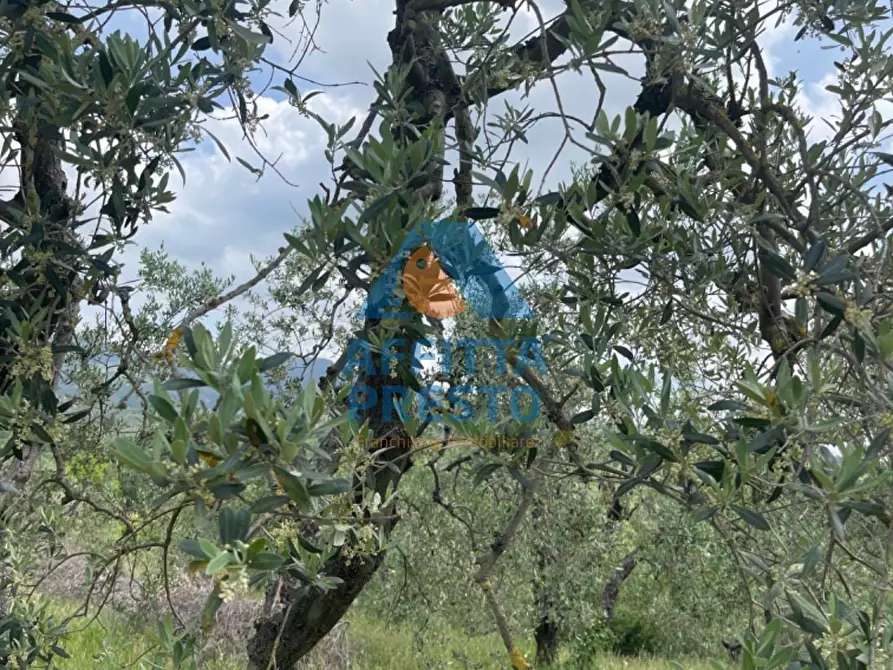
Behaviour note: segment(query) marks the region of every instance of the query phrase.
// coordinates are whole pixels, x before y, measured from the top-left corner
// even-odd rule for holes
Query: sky
[[[170,182],[179,193],[168,214],[160,213],[137,233],[137,244],[153,250],[163,245],[170,255],[192,269],[204,263],[241,283],[255,274],[251,257],[269,257],[284,243],[283,234],[298,225],[308,200],[321,193],[320,182],[329,183],[331,176],[323,155],[325,144],[324,132],[313,120],[303,117],[276,92],[257,99],[261,112],[270,114],[256,140],[259,148],[269,159],[279,158],[278,168],[291,185],[270,170],[259,180],[235,160],[229,162],[210,140],[203,143],[199,150],[182,156],[187,179],[184,187],[175,172]],[[320,50],[306,58],[298,74],[323,83],[364,82],[325,88],[297,80],[300,91],[324,90],[310,102],[311,109],[340,124],[355,116],[359,127],[374,96],[372,67],[383,73],[391,58],[386,38],[394,23],[393,0],[330,0],[323,5],[315,41]],[[767,50],[770,75],[782,75],[793,69],[806,84],[801,104],[806,111],[819,116],[835,112],[822,88],[834,77],[833,56],[806,41],[791,42],[795,28],[784,25],[768,31],[759,41]],[[549,162],[562,131],[560,121],[546,119],[529,136],[529,145],[520,145],[516,156],[535,170],[535,184]],[[599,93],[591,77],[570,73],[557,78],[563,106],[568,113],[591,119]],[[212,121],[207,125],[232,155],[259,166],[257,157],[242,139],[240,127],[233,121]],[[611,118],[633,102],[640,83],[614,74],[604,74],[608,92],[605,109]],[[571,161],[584,162],[586,155],[573,147],[563,153],[549,179],[549,187],[569,177]],[[539,112],[557,109],[551,85],[545,81],[536,87],[526,103]],[[286,61],[294,47],[279,39],[267,49],[272,58]],[[135,277],[138,249],[124,253],[124,280]],[[515,31],[518,35],[536,28],[535,16],[527,10],[519,17]],[[632,56],[615,61],[635,76],[641,75],[642,63]],[[562,4],[558,0],[539,3],[546,18],[555,15]],[[524,105],[519,92],[503,96],[516,105]],[[298,27],[283,27],[286,36],[297,36]],[[502,97],[495,104],[502,109]]]

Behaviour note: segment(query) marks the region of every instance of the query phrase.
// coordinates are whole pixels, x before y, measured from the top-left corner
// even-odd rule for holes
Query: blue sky
[[[188,179],[185,188],[179,187],[179,178],[173,175],[171,182],[180,192],[168,215],[160,214],[138,233],[138,244],[155,250],[163,243],[170,254],[191,268],[206,263],[224,275],[235,274],[239,282],[254,275],[250,258],[272,255],[284,243],[282,234],[300,223],[297,213],[306,212],[305,202],[321,191],[319,183],[331,181],[323,156],[324,136],[314,121],[302,117],[275,92],[258,99],[261,112],[270,114],[256,140],[269,159],[280,157],[279,168],[294,188],[270,171],[259,181],[236,161],[229,163],[209,140],[197,151],[183,156]],[[360,81],[366,84],[331,87],[311,102],[311,108],[341,123],[356,115],[359,126],[373,97],[371,64],[381,73],[391,59],[385,36],[393,26],[393,0],[331,0],[323,5],[316,43],[322,51],[307,57],[299,73],[325,83]],[[791,40],[796,31],[791,25],[769,30],[759,41],[769,51],[768,67],[775,76],[797,69],[799,77],[809,84],[802,106],[817,116],[835,111],[821,94],[821,80],[832,74],[834,55],[805,40],[793,44]],[[551,158],[563,128],[558,120],[545,120],[529,135],[530,145],[519,147],[518,158],[535,170],[535,184]],[[566,112],[590,119],[599,96],[591,77],[567,74],[557,80]],[[212,121],[208,126],[233,155],[259,165],[235,121]],[[609,117],[622,112],[634,99],[639,83],[608,73],[604,78],[609,90],[606,107]],[[545,81],[535,88],[527,104],[539,111],[558,110],[550,84]],[[570,161],[582,162],[586,156],[577,148],[565,151],[549,181],[553,184],[570,176]],[[280,40],[269,48],[270,56],[284,62],[294,48]],[[125,279],[134,276],[137,250],[126,253]],[[519,34],[535,28],[534,16],[528,13],[517,22]],[[547,19],[563,6],[559,0],[539,3]],[[641,63],[633,56],[618,62],[635,75],[641,72]],[[318,88],[304,82],[296,81],[302,94]],[[521,106],[519,93],[504,97]],[[298,35],[297,27],[283,28],[287,35]],[[284,15],[288,2],[276,2]],[[493,109],[503,110],[501,98]]]

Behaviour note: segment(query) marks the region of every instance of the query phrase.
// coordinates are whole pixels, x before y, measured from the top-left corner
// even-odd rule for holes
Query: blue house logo
[[[541,403],[537,391],[528,385],[446,386],[440,381],[415,389],[405,385],[407,376],[394,373],[402,368],[411,374],[421,369],[424,361],[435,362],[442,376],[450,377],[455,356],[464,356],[464,372],[474,375],[476,351],[486,348],[496,351],[496,375],[509,374],[508,351],[517,348],[512,367],[514,377],[521,376],[527,367],[546,373],[542,343],[534,337],[496,339],[420,340],[407,343],[400,338],[373,344],[363,337],[351,340],[341,374],[358,382],[351,385],[347,403],[354,421],[360,423],[379,411],[383,422],[392,422],[395,413],[405,419],[414,406],[420,420],[434,422],[443,421],[442,401],[445,397],[454,409],[452,418],[458,422],[474,419],[475,407],[486,397],[487,422],[497,422],[500,395],[507,400],[514,420],[523,423],[534,422],[539,415]],[[407,300],[418,312],[439,319],[455,316],[470,308],[482,319],[533,319],[532,310],[474,222],[424,222],[410,230],[397,252],[373,283],[360,316],[374,320],[407,318],[411,314],[401,311],[405,303],[398,289],[402,286]],[[393,377],[395,383],[380,387],[363,383],[361,379],[376,375]],[[420,349],[433,347],[439,351],[420,355]]]
[[[410,303],[416,310],[433,318],[445,318],[456,316],[470,306],[481,319],[522,319],[534,317],[531,309],[474,222],[442,222],[423,222],[410,230],[397,252],[372,285],[360,316],[370,319],[406,319],[410,314],[401,311],[402,298],[396,292],[401,284]]]

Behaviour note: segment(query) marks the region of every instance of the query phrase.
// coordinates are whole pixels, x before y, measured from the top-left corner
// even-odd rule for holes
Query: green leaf
[[[294,354],[289,352],[279,352],[268,357],[261,359],[258,363],[258,370],[262,373],[281,366],[295,356]]]
[[[721,442],[715,438],[709,435],[705,434],[689,429],[683,431],[683,439],[692,442],[710,445],[717,445]]]
[[[795,304],[795,317],[798,327],[805,328],[808,324],[808,304],[806,298],[801,296],[796,299]]]
[[[365,223],[376,218],[378,215],[383,213],[397,196],[397,192],[391,191],[380,197],[373,200],[373,202],[366,206],[358,220],[356,225],[360,227]]]
[[[310,496],[335,495],[345,493],[351,489],[351,482],[346,479],[334,479],[322,482],[308,486],[307,491]]]
[[[591,409],[587,409],[576,414],[571,418],[571,424],[576,425],[591,420],[595,416],[595,412]]]
[[[882,356],[886,361],[893,353],[893,331],[876,336],[876,340]]]
[[[664,375],[661,394],[661,399],[660,406],[662,416],[667,416],[669,409],[670,397],[672,385],[672,376],[668,373]]]
[[[730,506],[740,518],[750,525],[760,530],[766,531],[770,530],[770,526],[767,520],[759,513],[749,509],[735,505],[730,505]]]
[[[173,424],[179,416],[177,412],[168,400],[158,395],[153,394],[148,397],[149,402],[155,410],[159,416],[168,422]]]
[[[880,455],[884,448],[888,446],[890,439],[890,430],[885,428],[884,428],[872,439],[865,456],[869,459],[873,459]]]
[[[616,449],[609,452],[609,458],[616,461],[624,464],[630,467],[635,467],[635,463],[629,456],[624,453]]]
[[[591,64],[594,68],[608,72],[629,76],[629,73],[621,67],[607,61],[592,61]]]
[[[165,390],[172,391],[177,391],[191,388],[204,387],[208,387],[207,383],[199,379],[189,378],[173,378],[164,382],[162,386]]]
[[[742,411],[751,409],[749,406],[737,401],[731,400],[721,400],[723,401],[718,401],[706,407],[710,411],[722,411],[726,410],[731,411]]]
[[[826,286],[840,284],[855,280],[859,277],[855,272],[847,270],[839,270],[832,272],[824,272],[816,279],[812,283],[816,286]]]
[[[197,540],[203,551],[205,556],[208,558],[215,556],[221,551],[216,545],[209,541],[203,538],[198,538]]]
[[[283,556],[277,553],[266,551],[262,551],[252,558],[248,566],[255,570],[264,571],[268,571],[275,570],[284,564],[285,560]]]
[[[225,551],[218,554],[210,560],[205,570],[205,575],[213,575],[220,571],[234,560],[234,556],[230,551]]]
[[[639,217],[636,211],[634,209],[627,212],[626,217],[627,224],[634,237],[638,238],[641,234],[641,225]]]
[[[279,508],[291,501],[290,496],[278,495],[264,497],[257,500],[250,506],[250,511],[255,514],[258,514],[274,510]]]
[[[201,544],[198,540],[191,538],[187,538],[180,541],[179,546],[180,550],[192,556],[203,559],[208,559],[214,554],[208,555],[204,550]]]
[[[842,317],[845,311],[846,305],[845,301],[837,296],[826,292],[819,292],[815,294],[817,300],[824,310],[834,315]]]
[[[191,48],[196,51],[201,51],[210,49],[212,46],[210,38],[208,36],[204,36],[199,38],[193,43]]]
[[[272,43],[272,37],[262,34],[253,32],[236,23],[227,21],[234,33],[246,41],[252,44],[259,45]]]
[[[802,576],[806,576],[812,573],[812,571],[816,568],[823,557],[823,551],[818,547],[812,547],[807,553],[803,563],[803,567],[801,573]]]
[[[835,316],[831,321],[823,330],[821,334],[820,339],[824,339],[830,336],[839,326],[843,320],[843,314],[841,313]]]
[[[483,220],[496,218],[498,216],[499,212],[498,208],[490,207],[472,207],[465,210],[465,217],[473,221]]]
[[[884,162],[893,167],[893,154],[888,153],[884,152],[872,152]]]
[[[70,659],[71,657],[63,648],[55,644],[54,643],[51,647],[52,652],[57,656],[64,659]]]
[[[681,194],[680,195],[676,202],[679,209],[695,221],[703,223],[704,221],[702,214],[696,206],[697,203],[691,202],[685,195]]]
[[[213,133],[203,126],[199,126],[214,142],[217,146],[226,159],[231,162],[231,158],[224,144]]]
[[[283,491],[294,501],[298,504],[299,508],[306,510],[311,507],[311,501],[306,487],[303,481],[293,474],[280,467],[274,467],[274,473],[276,478]]]
[[[887,515],[885,506],[881,502],[861,501],[854,501],[841,503],[843,508],[852,510],[864,515],[874,517],[880,520],[888,527],[890,523],[890,516]]]
[[[68,24],[77,25],[81,23],[84,19],[76,17],[64,12],[46,12],[46,18]]]
[[[260,169],[253,166],[244,159],[237,156],[235,160],[241,164],[241,165],[254,174],[259,176],[263,174],[263,170]],[[290,237],[287,233],[285,237]]]
[[[234,510],[233,508],[227,507],[221,511],[218,522],[220,537],[222,544],[227,545],[231,545],[238,541],[246,541],[250,527],[251,515],[247,509]]]
[[[256,364],[255,358],[256,354],[255,346],[251,346],[243,352],[236,369],[236,375],[233,380],[235,386],[239,387],[245,382],[251,379],[254,373]]]
[[[562,202],[562,197],[560,192],[551,192],[542,195],[535,199],[534,203],[538,205],[549,206],[556,205]]]
[[[806,632],[817,635],[825,633],[826,628],[824,622],[825,618],[823,614],[814,606],[798,594],[790,590],[786,590],[786,597],[792,610],[792,618],[797,625]]]
[[[304,415],[309,420],[313,419],[314,415],[314,408],[316,404],[318,388],[316,378],[312,377],[303,386],[299,397],[297,400],[300,404]]]
[[[473,487],[476,488],[479,486],[495,472],[502,467],[502,463],[486,463],[478,468],[473,479]]]
[[[147,454],[130,439],[119,437],[114,440],[113,444],[115,456],[124,464],[136,470],[148,473],[150,460]]]
[[[613,349],[622,355],[626,358],[631,362],[635,362],[633,353],[627,348],[621,345],[613,345]]]
[[[503,189],[500,183],[486,175],[477,171],[472,171],[472,177],[486,186],[487,186],[497,193],[501,194]]]
[[[804,272],[809,273],[815,269],[823,256],[827,248],[827,240],[825,235],[822,235],[809,249],[805,255],[803,268]]]
[[[35,86],[39,88],[48,88],[48,84],[35,76],[24,70],[18,70],[17,74],[21,78]]]
[[[833,506],[829,505],[827,509],[830,523],[833,531],[838,540],[842,542],[846,541],[846,533],[844,523],[837,511]]]
[[[704,506],[696,509],[692,514],[692,519],[694,523],[698,523],[709,520],[715,516],[719,510],[719,506]]]
[[[304,254],[308,253],[307,247],[301,239],[289,233],[283,233],[284,237],[291,247]]]
[[[837,474],[836,488],[838,492],[842,492],[851,487],[864,472],[863,461],[865,455],[861,446],[857,445],[848,449],[844,456]]]
[[[776,253],[764,250],[759,253],[759,259],[762,265],[766,267],[772,274],[779,278],[791,281],[796,278],[796,272],[792,265],[785,259]]]
[[[221,597],[219,584],[217,584],[209,595],[206,601],[202,611],[200,624],[202,631],[206,632],[210,630],[214,624],[216,613],[223,602]]]
[[[171,452],[175,462],[179,465],[186,465],[186,458],[188,451],[188,443],[181,439],[176,439],[171,444]]]
[[[677,462],[678,459],[671,449],[665,445],[655,440],[638,437],[635,442],[664,459],[673,462]]]
[[[30,425],[31,434],[43,443],[50,444],[54,443],[52,436],[47,431],[42,424],[38,422],[35,422]]]
[[[859,332],[855,332],[853,339],[853,349],[856,360],[860,363],[864,360],[866,349],[865,341]]]

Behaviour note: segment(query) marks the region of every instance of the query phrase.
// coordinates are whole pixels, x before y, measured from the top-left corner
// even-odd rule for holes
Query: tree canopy
[[[178,621],[195,642],[210,634],[219,608],[246,588],[266,590],[247,648],[249,668],[291,667],[317,645],[361,595],[385,588],[372,577],[415,556],[418,577],[436,582],[435,556],[450,563],[445,572],[499,633],[512,668],[530,668],[517,640],[533,629],[539,666],[554,661],[557,641],[612,619],[621,589],[642,562],[676,571],[678,603],[736,597],[744,668],[882,669],[892,656],[890,446],[893,412],[890,230],[891,27],[888,6],[868,0],[773,2],[750,0],[563,2],[396,0],[389,64],[369,71],[376,97],[366,116],[339,123],[316,108],[299,66],[313,43],[313,9],[300,2],[193,2],[33,3],[4,0],[0,7],[4,165],[15,177],[14,196],[0,204],[3,314],[0,318],[0,426],[3,458],[5,663],[31,666],[64,654],[65,626],[30,607],[17,546],[35,536],[34,555],[68,561],[41,513],[77,505],[115,528],[115,539],[94,553],[82,617],[102,608],[123,565],[144,554],[170,605],[170,571],[187,566],[210,577],[210,593],[198,622]],[[170,178],[189,180],[177,157],[205,136],[230,158],[205,122],[232,114],[244,131],[246,178],[277,178],[277,162],[256,149],[264,94],[285,99],[323,130],[330,173],[253,278],[237,286],[209,270],[191,274],[163,254],[142,253],[138,291],[121,281],[120,253],[175,198]],[[438,260],[437,290],[460,285],[466,304],[489,296],[490,319],[473,309],[421,313],[404,269],[394,288],[399,315],[365,313],[408,235],[429,221],[448,236],[425,258]],[[833,53],[832,113],[808,117],[797,76],[775,74],[767,63],[767,36],[783,22],[797,28],[780,39]],[[573,75],[593,94],[588,118],[566,112],[556,80]],[[510,279],[533,318],[508,318],[493,306],[507,292],[495,262],[516,268]],[[704,595],[674,554],[699,555],[724,578]],[[548,164],[523,164],[517,151],[543,124],[551,129]],[[298,50],[287,64],[268,56],[269,44],[301,31]],[[635,84],[635,100],[618,114],[608,111],[611,88]],[[560,183],[551,176],[569,148],[587,157]],[[138,418],[125,418],[110,412],[123,393],[138,400]],[[115,486],[82,474],[86,463],[116,471]],[[433,363],[416,364],[419,341],[435,342]],[[459,234],[472,222],[494,254]],[[104,321],[78,323],[86,304],[100,308]],[[425,299],[458,304],[454,289]],[[171,646],[174,663],[198,662]],[[454,599],[452,611],[480,623]],[[523,16],[536,28],[518,34]]]

